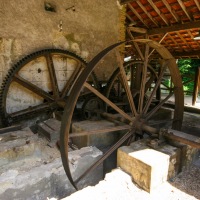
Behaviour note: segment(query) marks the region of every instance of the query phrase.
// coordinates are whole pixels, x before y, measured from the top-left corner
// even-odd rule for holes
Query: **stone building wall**
[[[1,21],[0,32],[0,84],[10,68],[19,60],[23,57],[33,52],[47,48],[57,48],[66,49],[74,52],[79,55],[87,61],[89,61],[100,51],[119,40],[119,22],[120,8],[116,0],[84,0],[80,1],[76,0],[68,0],[60,1],[50,0],[46,1],[42,0],[0,0],[0,17]],[[115,54],[113,52],[110,56],[102,60],[96,71],[98,78],[102,80],[107,80],[116,66]],[[55,8],[55,12],[45,11],[45,3],[50,3]],[[74,11],[71,7],[74,6]]]

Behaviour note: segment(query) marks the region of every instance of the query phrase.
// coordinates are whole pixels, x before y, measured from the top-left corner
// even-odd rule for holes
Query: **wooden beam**
[[[155,20],[146,9],[139,0],[138,2],[137,0],[137,3],[140,7],[145,13],[154,24],[158,27],[158,25],[159,27],[158,22],[155,21]]]
[[[184,23],[186,24],[181,24],[170,26],[165,27],[161,28],[159,28],[149,29],[147,32],[148,35],[160,34],[164,33],[177,31],[190,29],[195,28],[200,28],[200,21],[194,21],[196,22],[192,21],[194,22]]]
[[[200,2],[199,4],[198,0],[194,0],[195,3],[199,10],[200,12]]]
[[[196,51],[192,51],[188,52],[183,51],[185,52],[169,52],[175,57],[184,57],[189,56],[187,57],[194,56],[200,56],[200,50]]]
[[[187,11],[187,10],[183,2],[181,1],[183,0],[177,0],[182,9],[186,15],[190,20],[191,22],[192,20],[192,19],[188,12]]]
[[[171,6],[170,5],[167,1],[168,0],[162,0],[163,3],[169,11],[176,21],[177,22],[181,21],[180,20],[177,14],[173,11]]]
[[[126,4],[134,1],[138,1],[136,0],[120,0],[120,4]]]
[[[162,12],[161,14],[161,12],[158,8],[154,3],[152,0],[147,0],[152,7],[155,11],[161,18],[165,23],[165,24],[169,25],[169,23],[165,16],[164,16]]]

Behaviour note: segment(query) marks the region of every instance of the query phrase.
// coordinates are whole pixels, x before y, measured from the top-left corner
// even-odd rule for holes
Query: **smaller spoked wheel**
[[[21,60],[9,70],[8,74],[4,80],[0,92],[0,111],[3,119],[2,120],[3,126],[8,126],[17,123],[22,123],[29,126],[35,123],[35,121],[48,118],[54,113],[61,113],[65,105],[66,98],[70,94],[70,90],[76,80],[86,65],[85,61],[74,53],[65,50],[55,49],[46,49],[30,54]],[[88,80],[92,82],[95,86],[97,85],[95,77],[93,73]],[[29,122],[28,119],[32,119]]]
[[[112,75],[108,81],[108,82],[105,94],[107,98],[113,101],[117,105],[123,107],[128,113],[128,109],[130,112],[130,107],[128,108],[129,103],[127,98],[125,89],[121,75],[120,70],[120,68],[117,68]],[[130,88],[132,97],[133,97],[134,103],[136,108],[138,108],[141,85],[141,80],[143,71],[142,71],[144,66],[144,62],[140,61],[131,60],[129,61],[124,63],[124,68],[126,75],[126,79]],[[145,87],[145,93],[143,101],[143,104],[147,104],[146,103],[148,99],[148,94],[152,89],[153,83],[154,85],[158,77],[158,74],[156,73],[156,69],[155,69],[149,64],[148,63],[147,68]]]
[[[84,102],[81,109],[81,113],[82,113],[81,115],[84,120],[96,120],[100,119],[100,115],[99,112],[103,110],[103,104],[102,100],[96,97],[88,96],[86,100]]]
[[[175,108],[173,117],[171,119],[171,128],[179,130],[181,126],[183,114],[183,93],[181,77],[175,61],[167,49],[157,43],[147,39],[140,40],[133,40],[133,42],[136,47],[136,54],[139,61],[132,61],[128,64],[126,63],[123,67],[123,63],[118,55],[119,67],[111,78],[108,84],[107,91],[103,94],[86,82],[87,78],[94,69],[96,65],[108,52],[121,44],[120,42],[107,48],[94,57],[80,75],[72,88],[70,97],[68,98],[67,103],[68,107],[65,107],[61,128],[61,133],[60,138],[61,144],[61,155],[64,168],[69,179],[73,186],[76,188],[80,180],[84,177],[92,170],[100,164],[119,147],[125,142],[129,142],[137,135],[147,134],[151,137],[157,137],[159,130],[154,127],[149,125],[149,122],[163,106],[171,96],[174,96],[175,102]],[[100,111],[97,109],[101,117],[107,120],[120,122],[118,126],[103,130],[99,130],[99,133],[108,132],[112,132],[118,130],[124,131],[124,133],[116,143],[97,161],[93,164],[77,178],[75,180],[71,173],[68,160],[68,145],[69,137],[73,137],[73,133],[71,130],[71,126],[73,122],[73,115],[75,106],[81,92],[85,88],[91,91],[96,98],[100,99],[106,107],[106,109]],[[164,75],[166,71],[170,73],[173,84],[173,87],[171,91],[165,95],[165,97],[158,100],[156,96],[158,89],[164,78]],[[160,55],[159,67],[150,64],[152,52],[153,51]],[[94,134],[94,131],[89,131],[85,134]],[[142,52],[140,49],[146,50]],[[75,135],[78,136],[77,132]]]

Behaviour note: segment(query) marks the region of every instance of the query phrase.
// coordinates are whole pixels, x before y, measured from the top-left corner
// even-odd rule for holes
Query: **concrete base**
[[[76,191],[69,182],[63,168],[60,156],[60,152],[55,148],[50,148],[48,145],[48,141],[35,135],[28,129],[24,130],[0,135],[0,199],[8,200],[13,199],[29,199],[33,200],[38,199],[45,199],[53,197],[60,198],[67,196]],[[73,178],[77,178],[87,168],[98,159],[99,159],[103,153],[94,147],[86,147],[79,150],[69,152],[70,166]],[[78,183],[78,188],[82,188],[91,185],[97,184],[103,177],[103,171],[102,166],[100,166],[86,176],[83,180]]]
[[[79,148],[87,146],[95,146],[100,149],[105,148],[115,143],[119,139],[120,135],[120,131],[116,131],[111,133],[106,133],[90,135],[79,137],[75,137],[72,139],[74,144],[78,146]],[[115,127],[115,124],[111,122],[104,120],[96,121],[84,120],[86,121],[82,121],[74,123],[73,122],[72,128],[72,132],[80,132],[84,131],[97,130],[106,128],[111,127]]]
[[[142,188],[148,192],[151,192],[161,184],[165,182],[166,180],[174,177],[178,173],[178,169],[177,164],[180,163],[180,149],[176,148],[169,145],[164,145],[156,150],[149,148],[146,144],[149,140],[141,140],[131,144],[130,146],[124,146],[118,149],[117,160],[117,165],[132,176],[134,182],[135,182]]]

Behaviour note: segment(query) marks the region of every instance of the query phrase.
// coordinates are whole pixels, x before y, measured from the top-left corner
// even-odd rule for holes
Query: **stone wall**
[[[66,49],[74,52],[79,55],[87,61],[89,61],[100,51],[109,45],[110,45],[120,40],[119,31],[120,7],[117,2],[117,0],[96,0],[92,1],[84,0],[80,1],[76,0],[59,1],[51,0],[46,1],[36,0],[16,0],[2,0],[0,3],[0,16],[1,20],[0,33],[0,85],[10,67],[24,56],[41,49],[50,48],[57,48]],[[114,52],[109,58],[106,58],[101,61],[96,70],[99,79],[104,80],[108,79],[113,70],[117,66]],[[55,12],[52,12],[45,10],[45,3],[50,3],[55,8]],[[74,5],[74,9],[70,8]]]

